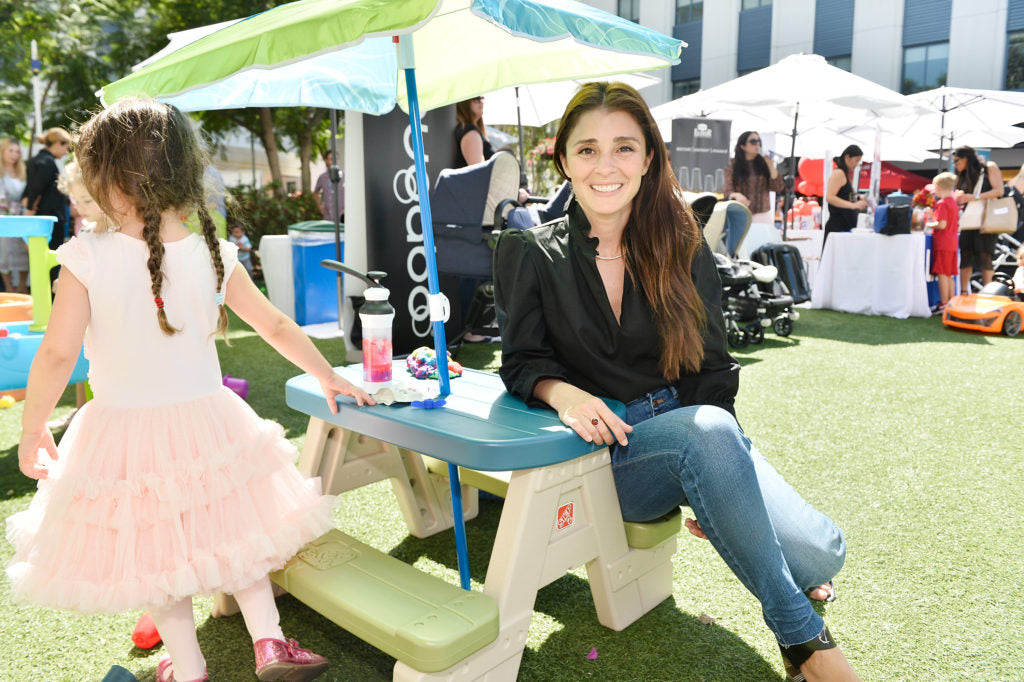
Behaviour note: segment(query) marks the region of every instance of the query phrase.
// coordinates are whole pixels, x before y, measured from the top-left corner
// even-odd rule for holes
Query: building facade
[[[1024,89],[1024,0],[642,0],[585,0],[589,4],[686,41],[681,63],[657,74],[664,82],[644,91],[652,106],[712,86],[774,63],[791,54],[814,53],[824,56],[830,63],[885,86],[907,94],[944,85],[988,89]]]

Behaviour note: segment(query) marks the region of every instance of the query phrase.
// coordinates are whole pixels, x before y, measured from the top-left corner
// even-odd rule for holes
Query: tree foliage
[[[100,107],[95,93],[103,86],[129,73],[132,66],[166,46],[168,34],[262,12],[287,0],[59,0],[0,0],[0,26],[4,27],[5,40],[0,40],[0,132],[25,140],[30,138],[33,107],[30,61],[30,40],[36,39],[42,66],[40,77],[43,92],[42,127],[60,126],[72,130]],[[262,142],[276,187],[283,187],[277,152],[295,149],[303,160],[302,189],[307,193],[311,189],[309,165],[327,139],[327,111],[301,108],[267,110],[249,109],[200,112],[196,115],[214,145],[238,128],[250,131]]]

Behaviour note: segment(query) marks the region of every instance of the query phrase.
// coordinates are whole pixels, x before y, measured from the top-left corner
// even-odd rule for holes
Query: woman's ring
[[[599,421],[596,417],[591,419],[591,424],[595,426],[599,425]]]

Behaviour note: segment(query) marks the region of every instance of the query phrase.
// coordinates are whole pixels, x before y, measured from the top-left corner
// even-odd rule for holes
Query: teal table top
[[[525,469],[556,464],[600,449],[584,440],[562,424],[553,410],[531,408],[507,393],[500,378],[494,374],[466,368],[462,377],[451,380],[451,392],[443,409],[420,409],[405,403],[359,407],[349,397],[338,398],[339,412],[332,416],[316,380],[308,374],[295,377],[286,382],[286,403],[293,409],[347,429],[464,467],[486,471]],[[336,369],[340,374],[357,385],[361,384],[362,374],[361,364]],[[617,415],[625,417],[626,412],[623,403],[605,400]],[[394,377],[407,376],[404,360],[395,360]]]

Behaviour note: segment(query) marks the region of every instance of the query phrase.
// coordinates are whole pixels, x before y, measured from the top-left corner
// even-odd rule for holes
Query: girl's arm
[[[301,369],[316,378],[320,385],[332,414],[337,412],[336,396],[340,394],[354,397],[358,405],[368,404],[372,406],[376,402],[364,391],[335,373],[332,367],[297,324],[272,305],[253,283],[242,265],[237,264],[228,281],[225,294],[225,303],[279,353]]]
[[[91,314],[87,289],[65,266],[60,273],[56,296],[46,332],[31,366],[22,421],[22,435],[19,447],[19,465],[24,474],[32,478],[47,478],[47,469],[38,467],[38,449],[45,449],[54,460],[58,456],[52,435],[45,425],[64,390],[79,356],[85,331]]]

